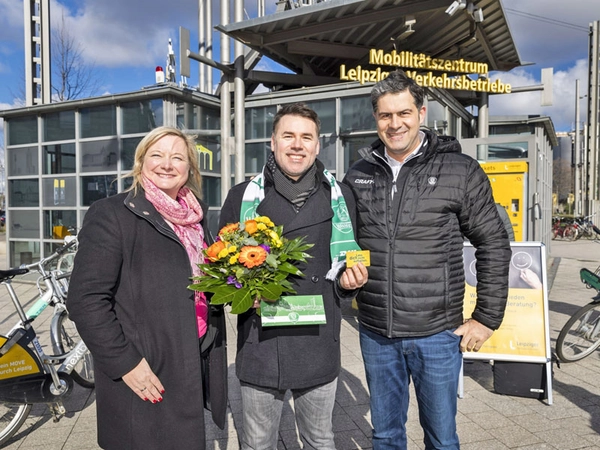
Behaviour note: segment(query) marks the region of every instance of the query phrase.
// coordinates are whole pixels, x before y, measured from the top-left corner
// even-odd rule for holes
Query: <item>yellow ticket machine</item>
[[[511,221],[515,235],[515,241],[521,241],[526,240],[527,232],[525,228],[525,220],[527,208],[526,201],[528,165],[527,161],[497,161],[499,162],[482,163],[481,166],[488,176],[491,184],[495,201],[503,206],[507,211]]]

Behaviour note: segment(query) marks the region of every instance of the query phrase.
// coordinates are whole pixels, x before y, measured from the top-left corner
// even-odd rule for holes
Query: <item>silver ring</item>
[[[144,391],[148,388],[145,387],[139,390],[142,392]]]

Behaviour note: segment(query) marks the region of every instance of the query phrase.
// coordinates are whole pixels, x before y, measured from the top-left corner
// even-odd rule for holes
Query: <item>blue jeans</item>
[[[241,441],[241,450],[277,450],[277,445],[279,427],[286,390],[257,386],[241,382],[243,430]],[[304,389],[292,389],[296,422],[304,449],[335,450],[332,417],[337,387],[337,378],[333,381],[326,384]]]
[[[409,386],[411,378],[414,383],[418,405],[420,423],[424,432],[424,441],[426,449],[460,449],[456,427],[457,397],[459,376],[462,360],[459,344],[461,337],[448,330],[431,336],[410,338],[388,338],[372,332],[360,326],[360,341],[370,395],[371,417],[373,428],[373,450],[407,449],[406,425],[409,401]]]

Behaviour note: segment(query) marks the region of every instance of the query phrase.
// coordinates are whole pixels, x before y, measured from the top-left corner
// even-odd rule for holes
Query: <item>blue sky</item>
[[[63,17],[71,33],[78,41],[88,64],[93,64],[99,81],[97,95],[134,91],[155,83],[155,66],[165,66],[169,37],[173,40],[176,54],[179,25],[190,29],[192,41],[197,38],[197,0],[179,0],[172,2],[153,0],[51,0],[51,20],[53,24],[59,23]],[[574,128],[575,112],[575,80],[580,79],[580,95],[586,95],[587,88],[588,33],[590,22],[600,19],[600,7],[597,0],[502,0],[521,59],[532,64],[494,75],[514,87],[540,84],[541,68],[554,67],[554,102],[552,107],[540,107],[540,92],[524,93],[490,97],[490,115],[536,114],[550,115],[558,131],[568,131]],[[21,105],[24,89],[24,61],[23,2],[18,0],[0,0],[0,110]],[[220,1],[213,0],[213,23],[220,23]],[[256,0],[245,1],[247,17],[255,17]],[[197,63],[192,63],[192,73],[187,83],[193,86],[198,84]],[[215,32],[212,40],[217,55],[220,35]],[[276,0],[267,0],[267,13],[274,11]],[[582,117],[585,121],[586,104],[584,99],[580,102]],[[259,69],[271,70],[263,60]],[[219,75],[215,70],[212,81],[217,82]],[[0,119],[0,133],[3,127]]]

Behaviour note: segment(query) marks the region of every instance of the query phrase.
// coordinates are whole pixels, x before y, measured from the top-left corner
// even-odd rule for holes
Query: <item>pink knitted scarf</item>
[[[205,262],[202,251],[206,246],[203,229],[200,223],[203,217],[203,212],[201,206],[192,191],[184,186],[179,190],[176,201],[171,198],[151,181],[143,176],[142,182],[146,197],[172,228],[184,246],[188,254],[194,276],[202,275],[197,264]],[[207,328],[208,308],[206,297],[204,293],[195,291],[195,304],[198,327],[198,334],[201,338],[206,332]]]

